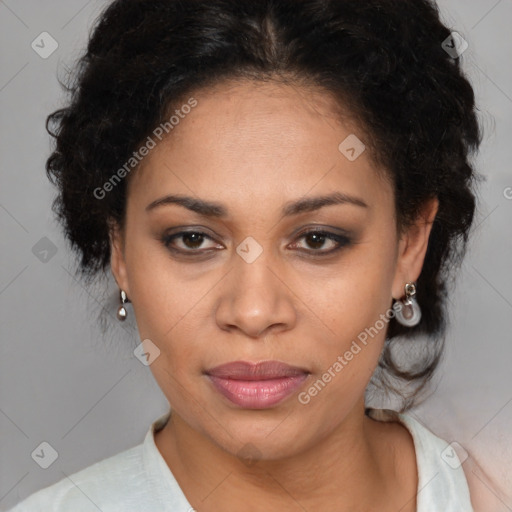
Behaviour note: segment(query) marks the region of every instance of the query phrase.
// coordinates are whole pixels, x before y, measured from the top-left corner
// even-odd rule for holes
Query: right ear
[[[110,264],[112,273],[119,288],[125,291],[128,297],[130,297],[126,268],[124,252],[125,254],[124,246],[125,247],[124,233],[117,222],[113,221],[109,223],[109,233],[111,257]]]

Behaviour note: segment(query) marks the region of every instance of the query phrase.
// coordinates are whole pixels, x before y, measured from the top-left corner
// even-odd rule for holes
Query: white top
[[[156,445],[153,434],[164,426],[170,416],[170,411],[152,423],[142,443],[87,467],[55,483],[32,494],[8,512],[134,512],[192,512],[193,510]],[[384,421],[399,421],[407,428],[413,437],[418,468],[417,512],[474,512],[470,500],[467,482],[457,454],[445,441],[437,437],[411,416],[384,409],[367,409],[367,414],[375,420]]]

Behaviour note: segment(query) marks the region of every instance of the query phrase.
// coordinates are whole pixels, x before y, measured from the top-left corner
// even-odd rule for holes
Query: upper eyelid
[[[350,233],[347,231],[337,227],[338,232],[336,232],[335,228],[309,226],[303,229],[298,229],[293,232],[291,236],[295,237],[298,236],[302,236],[311,233],[319,233],[331,235],[343,236],[350,237]],[[190,229],[183,229],[180,231],[169,233],[164,233],[164,237],[171,237],[179,235],[191,233],[204,235],[209,238],[216,239],[206,231],[203,230],[206,228],[192,228]]]
[[[325,226],[322,224],[312,224],[295,229],[290,235],[291,237],[312,232],[319,232],[349,237],[352,236],[352,231],[338,227],[332,226]],[[215,236],[209,234],[210,229],[202,226],[184,225],[186,226],[177,226],[164,230],[164,236],[168,235],[172,236],[185,233],[198,233],[203,234],[211,238]]]

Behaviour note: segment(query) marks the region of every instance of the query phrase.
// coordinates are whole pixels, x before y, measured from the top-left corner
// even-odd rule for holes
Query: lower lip
[[[207,375],[215,387],[219,392],[233,403],[238,406],[249,409],[263,409],[274,405],[280,402],[289,396],[298,389],[307,377],[307,373],[295,376],[278,378],[274,379],[256,381],[238,380]]]

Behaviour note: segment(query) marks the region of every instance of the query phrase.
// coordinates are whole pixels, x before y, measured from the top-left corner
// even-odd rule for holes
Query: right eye
[[[172,251],[179,252],[183,254],[192,255],[201,253],[212,249],[211,247],[203,250],[199,250],[203,243],[206,239],[213,240],[213,239],[203,232],[197,231],[184,231],[169,235],[164,235],[161,240],[165,247]],[[177,247],[173,245],[175,240],[181,240],[182,242],[182,247]]]

